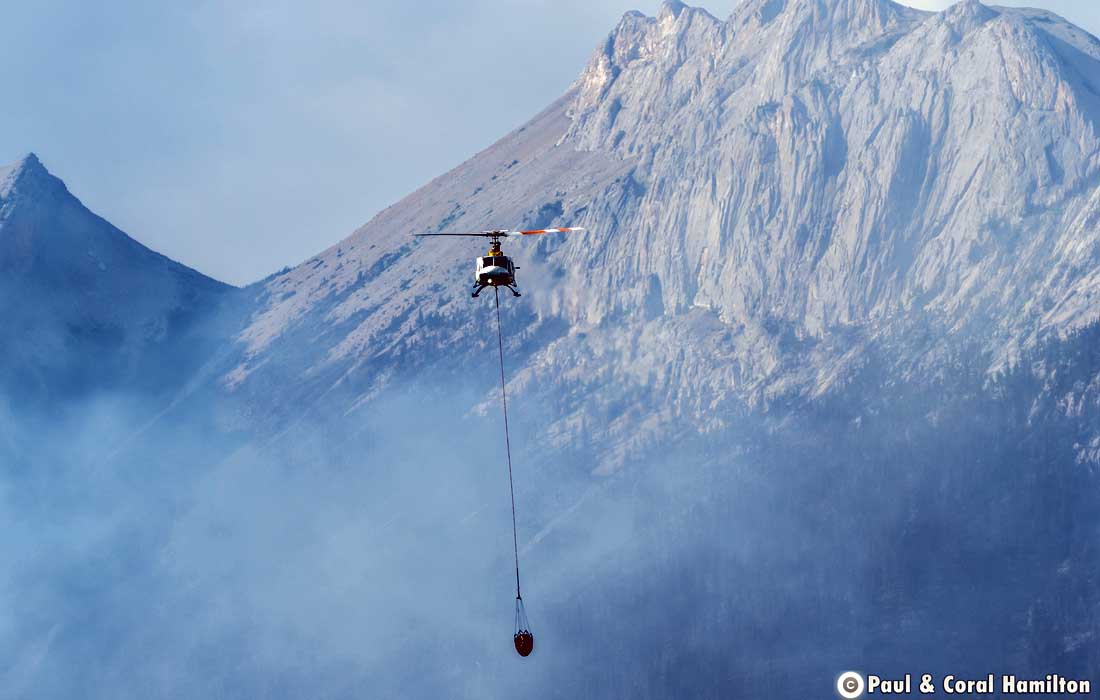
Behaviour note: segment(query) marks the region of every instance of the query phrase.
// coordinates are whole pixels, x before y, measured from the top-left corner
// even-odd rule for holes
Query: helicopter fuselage
[[[476,262],[475,281],[478,285],[499,286],[510,286],[515,284],[515,267],[510,258],[502,254],[495,254],[490,256],[479,257]]]

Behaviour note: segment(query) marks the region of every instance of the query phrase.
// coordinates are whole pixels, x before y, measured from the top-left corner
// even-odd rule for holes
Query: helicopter
[[[490,249],[485,255],[477,258],[472,295],[475,299],[486,287],[493,287],[496,312],[496,325],[500,363],[501,401],[504,419],[505,444],[508,468],[509,488],[511,498],[516,587],[514,647],[521,657],[528,657],[534,649],[534,637],[530,629],[520,586],[520,567],[515,494],[513,483],[512,450],[509,434],[503,339],[498,288],[505,287],[516,297],[522,296],[516,287],[515,272],[519,269],[501,249],[501,239],[509,237],[585,231],[579,227],[529,230],[493,230],[465,233],[439,233],[413,234],[418,237],[444,236],[482,237],[491,239]]]
[[[504,287],[510,290],[516,298],[521,295],[516,286],[515,273],[519,268],[501,250],[501,238],[552,233],[583,232],[585,228],[575,227],[529,230],[493,230],[465,233],[441,233],[413,234],[418,237],[442,236],[482,237],[491,239],[490,248],[486,255],[476,259],[476,265],[472,297],[476,298],[487,287]]]

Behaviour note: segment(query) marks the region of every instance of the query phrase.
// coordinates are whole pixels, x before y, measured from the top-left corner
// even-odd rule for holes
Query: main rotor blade
[[[510,236],[523,235],[538,235],[550,233],[581,232],[585,231],[585,229],[581,227],[571,227],[567,228],[554,228],[533,230],[517,231],[509,231],[505,233]]]
[[[531,230],[501,230],[474,232],[452,233],[436,233],[412,234],[417,237],[438,236],[486,237],[513,237],[527,235],[540,235],[549,233],[582,232],[587,229],[579,227],[571,227],[567,228],[555,228]]]
[[[494,235],[505,235],[503,234],[496,234],[488,232],[480,232],[476,233],[438,233],[416,234],[412,234],[416,237],[435,236],[448,236],[479,237],[490,237]]]

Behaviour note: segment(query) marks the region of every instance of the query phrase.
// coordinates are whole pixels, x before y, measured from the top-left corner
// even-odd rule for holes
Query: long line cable
[[[518,540],[512,462],[510,450],[510,436],[507,407],[506,386],[499,300],[499,288],[494,287],[497,327],[498,333],[498,345],[500,360],[501,390],[506,442],[506,449],[511,500],[513,532],[517,594],[517,600],[521,599],[519,563],[518,552]]]

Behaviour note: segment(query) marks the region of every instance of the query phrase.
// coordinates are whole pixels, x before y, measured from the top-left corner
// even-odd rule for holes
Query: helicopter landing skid
[[[489,286],[488,284],[476,284],[472,293],[472,298],[477,298],[483,290]],[[513,293],[514,297],[519,297],[523,295],[512,285],[499,285],[504,286]]]

